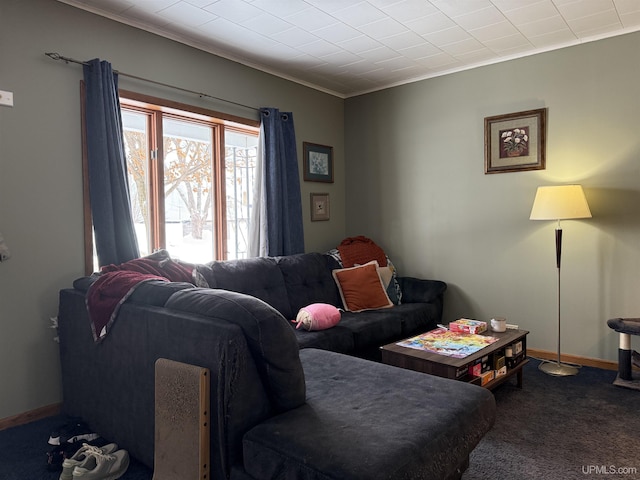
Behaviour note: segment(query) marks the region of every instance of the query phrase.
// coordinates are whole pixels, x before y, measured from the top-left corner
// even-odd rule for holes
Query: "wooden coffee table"
[[[508,347],[512,348],[512,354],[516,345],[521,345],[521,352],[511,358],[507,372],[483,385],[486,389],[493,389],[515,375],[517,376],[517,386],[522,388],[523,376],[522,368],[529,361],[526,357],[526,335],[530,332],[523,330],[508,329],[504,332],[500,333],[489,331],[482,334],[497,337],[497,341],[463,358],[457,358],[399,345],[392,343],[381,347],[382,363],[447,378],[481,384],[481,377],[474,377],[469,372],[469,367],[476,365],[484,359],[488,362],[494,362],[497,357],[504,356]]]

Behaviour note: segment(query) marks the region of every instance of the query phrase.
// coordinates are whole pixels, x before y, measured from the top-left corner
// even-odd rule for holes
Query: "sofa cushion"
[[[268,304],[254,297],[239,293],[216,289],[192,288],[176,292],[166,303],[167,308],[188,312],[219,319],[238,325],[242,330],[267,393],[276,411],[284,411],[302,405],[305,401],[305,388],[304,375],[298,353],[299,349],[295,335],[287,320]]]
[[[409,479],[444,479],[452,476],[495,421],[495,402],[492,394],[481,387],[329,352],[306,348],[300,354],[307,380],[307,404],[262,422],[244,435],[243,444],[245,470],[255,478],[294,478],[308,480],[332,479],[355,480],[378,478]]]
[[[404,303],[394,307],[392,311],[398,316],[401,324],[401,336],[404,338],[428,331],[436,328],[440,314],[440,310],[439,306],[435,304],[417,303]]]
[[[354,347],[356,351],[361,350],[366,350],[372,347],[378,347],[402,336],[402,321],[401,316],[396,313],[399,306],[394,306],[393,308],[373,310],[355,313],[353,312],[343,312],[339,326],[349,330],[353,336]]]
[[[284,278],[275,257],[261,257],[246,259],[210,262],[205,268],[198,268],[198,272],[202,274],[211,288],[217,288],[242,293],[253,296],[267,303],[277,310],[287,319],[294,319],[298,310],[291,310]]]
[[[343,353],[353,353],[355,348],[353,331],[338,324],[330,329],[317,331],[308,331],[301,329],[294,330],[300,349],[307,348],[315,348]]]
[[[333,270],[332,274],[335,280],[339,290],[345,310],[355,312],[366,310],[392,307],[393,305],[388,296],[384,285],[378,271],[379,266],[377,261],[373,261],[359,266]]]
[[[387,287],[387,293],[390,299],[394,304],[398,305],[402,303],[402,291],[398,279],[397,271],[394,264],[391,261],[387,255],[387,266],[391,271],[391,280]]]
[[[391,281],[387,284],[385,284],[386,290],[389,297],[392,302],[397,305],[402,303],[402,292],[398,278],[396,268],[387,255],[385,255],[386,265],[385,269],[387,266],[392,273]],[[340,251],[336,248],[326,251],[325,256],[330,257],[338,266],[332,268],[332,269],[345,267],[344,266],[341,258]]]
[[[159,306],[163,306],[170,297],[177,291],[184,289],[193,288],[192,284],[184,282],[166,282],[159,280],[150,280],[139,285],[127,299],[127,303],[135,303]]]
[[[333,259],[319,253],[308,253],[295,255],[276,257],[276,262],[282,273],[286,287],[293,319],[301,308],[314,303],[324,303],[336,306],[341,306],[340,297],[331,273],[332,268],[337,268]]]

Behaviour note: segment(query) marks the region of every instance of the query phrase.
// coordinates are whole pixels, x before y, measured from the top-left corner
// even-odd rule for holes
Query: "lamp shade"
[[[581,185],[561,185],[557,186],[546,186],[538,187],[531,212],[530,217],[531,220],[559,220],[568,219],[591,218],[592,216],[585,196]]]

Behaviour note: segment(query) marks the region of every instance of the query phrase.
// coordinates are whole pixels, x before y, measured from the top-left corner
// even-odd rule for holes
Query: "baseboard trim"
[[[564,362],[576,364],[603,369],[618,371],[618,363],[616,362],[605,360],[566,354],[561,354],[561,361]],[[537,349],[527,348],[527,356],[537,358],[548,360],[557,360],[557,352],[553,352]]]
[[[0,431],[13,427],[26,424],[40,419],[59,414],[61,411],[61,403],[56,403],[18,414],[13,416],[0,419]]]

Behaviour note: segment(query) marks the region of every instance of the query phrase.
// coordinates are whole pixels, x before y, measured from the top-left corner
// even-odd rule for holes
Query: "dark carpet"
[[[640,392],[611,385],[618,372],[614,371],[583,367],[575,377],[552,377],[538,370],[539,361],[533,359],[525,366],[523,388],[519,389],[513,384],[506,383],[494,391],[497,407],[497,423],[471,454],[469,468],[463,475],[463,480],[549,480],[640,479]]]
[[[538,361],[532,360],[524,369],[524,384],[522,389],[517,388],[513,379],[494,391],[497,404],[497,420],[495,426],[485,437],[471,455],[469,468],[463,475],[463,480],[551,480],[640,479],[640,392],[612,386],[617,372],[583,367],[577,376],[561,378],[548,376],[537,369]],[[64,417],[56,416],[0,432],[0,480],[57,480],[60,472],[49,472],[46,468],[49,432],[64,422]],[[152,480],[152,472],[134,459],[122,480]]]

